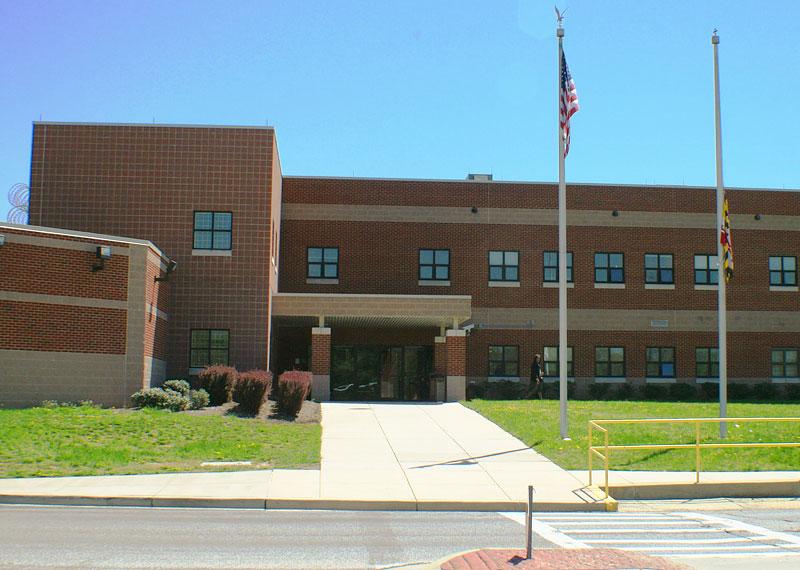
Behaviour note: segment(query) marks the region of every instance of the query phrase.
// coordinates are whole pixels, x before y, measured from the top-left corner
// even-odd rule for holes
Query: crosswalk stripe
[[[697,513],[675,513],[690,520],[695,520],[732,527],[736,531],[750,532],[757,535],[766,536],[792,544],[800,545],[800,537],[794,536],[790,534],[771,530],[732,519]]]
[[[690,551],[716,551],[729,552],[763,550],[774,551],[775,547],[771,545],[765,545],[746,545],[724,546],[697,546],[693,545],[687,546],[658,546],[648,547],[644,546],[626,547],[625,550],[636,551],[659,552],[667,551],[671,552]]]
[[[648,525],[679,525],[686,526],[687,521],[683,520],[677,520],[673,521],[669,520],[647,521],[614,521],[602,520],[600,521],[595,521],[590,524],[601,524],[607,526],[639,524],[647,526]],[[557,522],[559,526],[568,526],[585,525],[591,523],[572,521]]]
[[[624,532],[625,533],[647,534],[658,533],[713,533],[722,534],[726,532],[735,531],[739,529],[725,528],[657,528],[642,529],[598,528],[593,529],[570,529],[568,532],[572,534],[600,534]]]
[[[584,539],[584,542],[592,544],[719,544],[748,543],[760,540],[773,540],[765,537],[747,537],[745,538],[723,538],[701,539]]]
[[[800,552],[766,552],[754,553],[746,552],[725,554],[727,553],[721,551],[717,553],[663,553],[658,555],[667,558],[676,558],[680,557],[697,558],[752,558],[757,555],[759,558],[770,557],[768,558],[783,557],[800,557]]]

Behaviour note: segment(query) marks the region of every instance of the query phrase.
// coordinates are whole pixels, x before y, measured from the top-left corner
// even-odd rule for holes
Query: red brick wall
[[[434,363],[433,361],[434,372],[438,374],[446,375],[447,371],[447,356],[446,343],[442,342],[435,342],[434,345]]]
[[[311,361],[311,371],[316,375],[326,375],[330,374],[331,334],[312,334],[311,339],[312,354]]]
[[[113,354],[126,354],[126,310],[10,301],[0,301],[0,349]]]
[[[158,277],[162,277],[166,274],[161,269],[161,265],[148,256],[145,283],[146,291],[145,296],[148,309],[145,316],[144,343],[144,354],[162,360],[168,360],[168,321],[161,317],[149,307],[151,306],[169,316],[168,305],[169,281],[154,281]]]
[[[31,173],[31,224],[36,224],[152,240],[171,258],[178,262],[178,269],[170,276],[169,375],[186,374],[189,363],[189,335],[192,328],[221,328],[230,330],[230,362],[242,369],[266,367],[268,344],[267,332],[270,234],[269,224],[273,165],[273,130],[262,128],[206,128],[155,126],[80,125],[37,123],[34,127]],[[233,211],[233,257],[192,257],[193,211]]]
[[[446,339],[447,350],[446,348],[447,368],[447,376],[467,376],[467,363],[466,359],[467,345],[466,336],[448,336]]]

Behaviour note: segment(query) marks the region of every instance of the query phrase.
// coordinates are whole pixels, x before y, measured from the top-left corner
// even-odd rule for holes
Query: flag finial
[[[712,38],[712,44],[719,44],[719,39],[718,30],[716,27],[713,31]]]
[[[563,28],[563,23],[564,15],[566,11],[566,8],[563,12],[559,10],[560,9],[556,6],[554,7],[557,19],[558,27],[559,28]]]

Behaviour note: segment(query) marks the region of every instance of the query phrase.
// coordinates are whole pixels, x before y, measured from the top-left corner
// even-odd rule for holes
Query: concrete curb
[[[525,502],[509,501],[493,501],[489,502],[469,501],[432,501],[321,499],[258,499],[254,498],[126,497],[102,497],[35,495],[0,495],[0,504],[15,504],[77,506],[158,507],[197,508],[227,508],[269,510],[280,509],[315,510],[396,511],[453,511],[476,512],[525,512]],[[538,512],[604,512],[617,510],[617,502],[612,499],[592,503],[542,502],[534,503],[534,510]]]
[[[617,500],[706,499],[717,498],[775,498],[796,497],[800,496],[800,481],[796,480],[783,481],[717,482],[635,484],[624,485],[620,484],[609,485],[609,494]]]

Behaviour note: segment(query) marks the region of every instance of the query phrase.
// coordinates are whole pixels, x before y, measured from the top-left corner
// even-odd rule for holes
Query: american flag
[[[563,138],[565,142],[564,157],[566,157],[569,151],[570,141],[570,127],[569,123],[570,119],[579,109],[578,98],[574,82],[568,68],[565,56],[562,50],[561,67],[560,96],[560,125]]]
[[[733,246],[731,236],[731,232],[729,210],[728,201],[725,197],[723,204],[723,218],[720,236],[720,240],[723,248],[723,267],[726,284],[733,276],[734,271]]]

